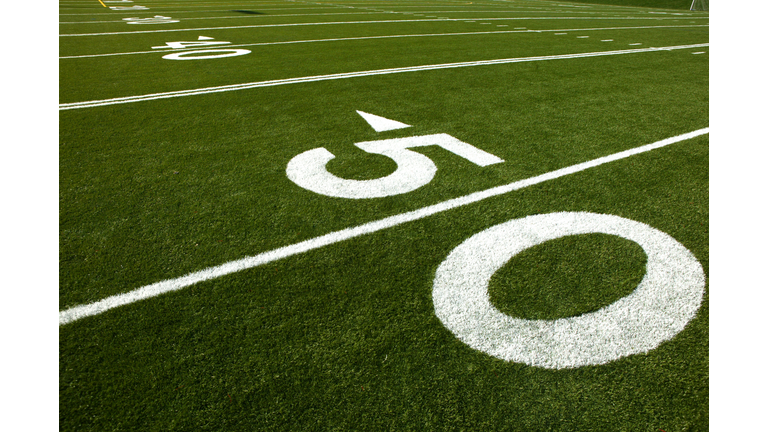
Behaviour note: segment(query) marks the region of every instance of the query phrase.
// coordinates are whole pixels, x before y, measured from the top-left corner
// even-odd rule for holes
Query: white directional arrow
[[[360,111],[355,111],[362,117],[363,117],[376,132],[380,132],[399,129],[411,127],[412,126],[400,122],[371,114]]]

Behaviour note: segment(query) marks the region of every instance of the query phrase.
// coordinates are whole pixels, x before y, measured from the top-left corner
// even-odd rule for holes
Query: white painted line
[[[695,55],[701,54],[703,54],[707,53],[703,51],[701,52],[697,52],[691,53]]]
[[[155,100],[241,90],[264,87],[332,80],[392,74],[468,67],[538,61],[595,57],[684,49],[708,47],[709,43],[701,44],[661,47],[592,52],[560,55],[514,58],[466,62],[428,65],[409,67],[384,69],[334,74],[265,81],[170,92],[79,102],[59,104],[59,110],[78,109]]]
[[[157,296],[165,293],[179,290],[192,285],[286,258],[354,238],[425,218],[429,216],[498,196],[534,185],[626,158],[709,133],[709,128],[704,128],[695,131],[560,169],[526,179],[480,191],[408,212],[323,235],[294,244],[199,271],[174,279],[170,279],[148,285],[89,304],[77,306],[59,312],[59,324],[63,325],[90,316],[96,315],[114,308]]]
[[[271,24],[198,28],[168,29],[137,31],[90,33],[60,34],[59,37],[107,36],[114,35],[127,35],[149,33],[188,32],[195,32],[211,30],[257,28],[308,26],[333,25],[366,24],[400,23],[421,22],[450,22],[454,21],[471,22],[464,19],[417,19],[415,20],[397,20],[363,21],[327,22],[303,23]],[[651,20],[656,21],[660,20],[659,18],[637,17],[510,17],[506,18],[482,18],[482,20],[502,20],[506,21],[519,20],[596,20],[600,19],[619,20]]]
[[[627,45],[631,46],[635,46],[642,45],[642,43],[632,43]]]
[[[614,40],[612,39],[608,39],[604,40],[600,40],[603,42],[610,42]]]
[[[560,32],[562,33],[553,33],[556,35],[565,35],[568,33],[564,33]]]
[[[577,36],[577,38],[589,38],[589,36]]]

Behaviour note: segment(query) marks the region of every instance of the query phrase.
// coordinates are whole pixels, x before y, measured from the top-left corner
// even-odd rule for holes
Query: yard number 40
[[[239,56],[251,53],[251,51],[246,49],[230,49],[213,49],[191,50],[164,55],[162,59],[175,60],[191,60],[212,59]],[[164,45],[151,47],[154,49],[182,49],[213,46],[230,44],[232,42],[224,41],[217,41],[210,37],[203,36],[199,36],[197,41],[184,41],[168,42]]]

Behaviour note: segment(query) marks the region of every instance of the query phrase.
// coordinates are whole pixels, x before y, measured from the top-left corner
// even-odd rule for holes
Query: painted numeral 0
[[[231,57],[245,55],[251,53],[251,51],[246,49],[209,49],[207,50],[194,50],[168,54],[162,57],[163,59],[174,60],[192,60],[211,59]]]
[[[301,187],[322,195],[343,198],[356,199],[377,198],[406,193],[422,187],[431,181],[437,170],[432,160],[421,154],[408,149],[412,148],[435,145],[464,158],[482,167],[503,162],[503,160],[446,134],[429,135],[380,140],[356,143],[355,146],[369,153],[383,155],[393,160],[397,165],[397,169],[389,175],[378,179],[368,180],[353,180],[340,178],[327,171],[326,164],[336,157],[324,148],[317,148],[301,153],[289,161],[286,171],[288,178]]]
[[[590,365],[601,365],[630,355],[648,352],[676,335],[694,318],[703,298],[706,281],[702,267],[691,252],[669,235],[642,223],[612,215],[566,212],[530,216],[501,223],[474,235],[456,247],[438,267],[434,280],[432,296],[436,317],[461,341],[473,348],[500,359],[551,369],[573,368]],[[600,233],[618,236],[637,243],[647,255],[646,274],[633,293],[599,310],[578,316],[551,320],[529,320],[509,316],[496,309],[489,300],[488,288],[491,277],[515,255],[527,249],[556,238],[589,233]]]

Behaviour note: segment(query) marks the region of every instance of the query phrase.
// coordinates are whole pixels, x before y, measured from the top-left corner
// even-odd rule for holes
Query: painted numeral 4
[[[152,49],[180,49],[194,47],[211,46],[229,44],[232,42],[224,41],[215,41],[208,37],[200,36],[197,41],[189,41],[167,42],[166,45],[152,47]]]

